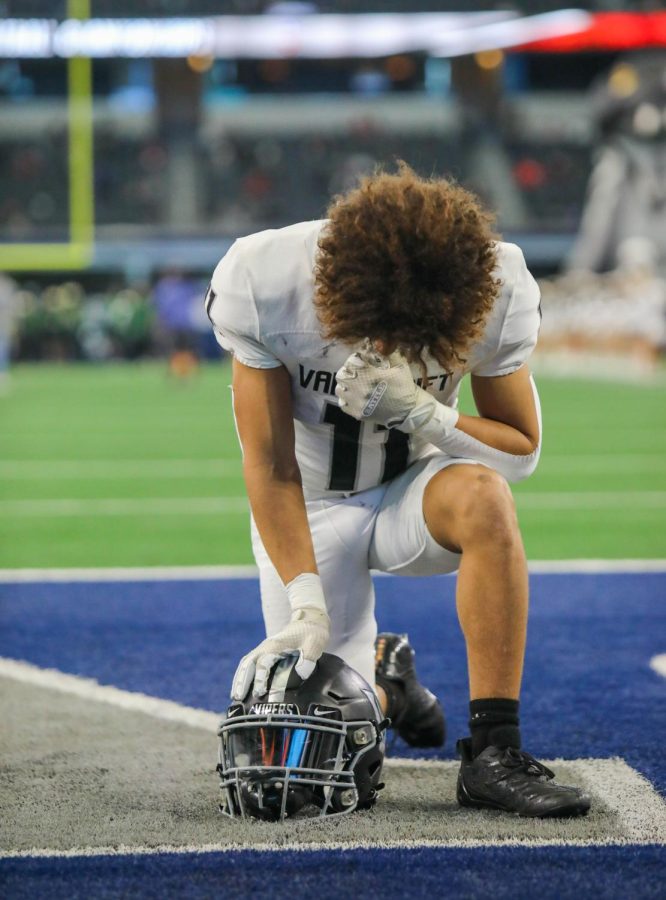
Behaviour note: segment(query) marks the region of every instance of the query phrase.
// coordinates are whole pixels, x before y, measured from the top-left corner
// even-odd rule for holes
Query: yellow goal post
[[[31,270],[73,270],[86,268],[91,262],[94,249],[94,198],[92,80],[92,59],[85,57],[72,57],[67,60],[68,82],[67,110],[69,206],[69,240],[61,242],[0,242],[0,270],[10,271]],[[67,14],[69,18],[90,19],[90,0],[67,0]]]

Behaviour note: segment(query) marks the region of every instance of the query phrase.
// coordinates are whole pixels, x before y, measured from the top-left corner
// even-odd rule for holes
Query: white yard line
[[[0,478],[15,480],[59,479],[65,480],[112,479],[152,479],[166,478],[183,479],[201,477],[232,477],[241,475],[242,465],[240,458],[209,458],[205,459],[186,458],[180,459],[32,460],[0,460]],[[544,472],[599,474],[611,473],[623,470],[646,471],[666,471],[666,456],[659,454],[549,454],[543,457],[541,465]]]
[[[193,565],[189,566],[155,567],[73,568],[46,568],[0,569],[0,584],[27,583],[113,582],[190,581],[199,581],[235,579],[258,579],[258,570],[254,565],[238,566]],[[537,560],[529,562],[529,571],[535,574],[604,574],[633,573],[666,573],[666,559],[625,559],[615,560],[593,559],[573,559],[569,560]]]
[[[220,477],[241,476],[242,464],[240,459],[135,459],[133,460],[10,460],[0,461],[0,478],[19,480],[50,479],[133,479],[168,478]]]
[[[666,491],[607,491],[563,492],[559,491],[547,492],[524,492],[516,493],[515,498],[517,506],[524,509],[589,509],[666,508]]]
[[[197,515],[244,514],[249,512],[249,506],[246,497],[232,497],[156,498],[120,498],[25,500],[12,500],[0,501],[0,516],[21,518],[32,517],[91,517],[163,515]]]
[[[246,513],[249,509],[246,497],[233,497],[133,498],[73,498],[14,500],[0,500],[0,516],[20,518],[47,517],[89,517],[163,515],[217,515],[225,513]],[[584,510],[593,509],[625,509],[629,508],[652,509],[666,508],[666,491],[649,491],[521,492],[516,495],[518,508],[543,510],[556,509]]]
[[[650,661],[650,667],[659,675],[666,678],[666,653],[654,656]]]
[[[583,473],[588,475],[613,473],[626,470],[630,472],[653,471],[661,472],[666,471],[666,454],[645,454],[617,455],[612,453],[605,455],[590,455],[548,454],[542,457],[539,472],[549,474],[555,472],[565,474]]]

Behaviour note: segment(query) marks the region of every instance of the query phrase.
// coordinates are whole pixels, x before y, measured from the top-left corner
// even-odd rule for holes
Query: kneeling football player
[[[519,704],[528,604],[527,567],[509,482],[529,477],[538,463],[541,435],[539,400],[527,363],[536,342],[540,319],[538,289],[517,246],[500,242],[492,233],[490,218],[473,195],[447,180],[423,180],[403,164],[397,174],[377,174],[332,204],[327,219],[259,233],[238,240],[216,268],[205,303],[220,344],[233,354],[233,400],[252,515],[252,545],[259,570],[267,639],[240,661],[231,692],[238,700],[266,685],[271,668],[290,650],[301,654],[295,671],[305,680],[324,650],[337,655],[375,686],[384,710],[400,734],[414,746],[436,746],[444,741],[444,716],[437,700],[416,678],[412,649],[405,635],[377,635],[371,568],[397,575],[427,575],[457,571],[457,611],[466,642],[469,675],[471,736],[457,744],[462,758],[457,797],[462,805],[497,808],[529,816],[584,815],[590,800],[576,788],[557,785],[550,771],[520,747]],[[456,408],[460,382],[469,373],[478,416],[460,415]]]

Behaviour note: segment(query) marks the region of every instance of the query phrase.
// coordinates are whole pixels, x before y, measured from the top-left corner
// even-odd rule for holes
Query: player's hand
[[[291,620],[287,626],[275,635],[265,640],[241,659],[233,679],[231,695],[232,699],[242,701],[253,687],[254,696],[261,696],[266,693],[271,670],[280,659],[290,654],[299,654],[294,670],[305,681],[313,672],[317,661],[326,648],[330,635],[330,620],[327,613],[319,576],[312,573],[304,573],[286,585],[287,594],[292,610]]]
[[[367,348],[352,354],[336,374],[336,394],[341,408],[356,419],[373,422],[388,428],[396,427],[407,433],[414,433],[431,419],[438,407],[444,407],[434,397],[414,383],[409,364],[405,358],[397,352],[385,358]],[[454,426],[458,416],[454,410],[450,410]]]
[[[330,621],[328,615],[320,609],[307,607],[295,611],[290,622],[282,631],[270,638],[266,639],[253,650],[241,659],[234,677],[231,695],[234,700],[243,701],[253,685],[254,696],[261,696],[266,693],[271,670],[280,659],[289,654],[298,653],[299,657],[294,669],[304,681],[313,673],[317,661],[326,648],[330,634]]]

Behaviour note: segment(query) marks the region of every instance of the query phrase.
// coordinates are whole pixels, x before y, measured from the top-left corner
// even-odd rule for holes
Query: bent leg
[[[525,647],[528,604],[528,581],[526,560],[512,496],[506,481],[494,471],[482,466],[454,465],[441,470],[428,482],[423,497],[423,510],[427,527],[437,544],[448,551],[461,553],[456,599],[459,620],[466,641],[471,699],[498,697],[515,699],[519,698]]]
[[[442,468],[460,462],[442,454],[435,454],[416,462],[389,484],[379,509],[369,553],[369,565],[374,569],[397,575],[425,576],[457,571],[461,554],[443,549],[428,532],[423,512],[423,495],[428,483]],[[413,746],[424,747],[440,746],[444,743],[446,728],[441,705],[433,693],[419,681],[415,663],[416,652],[409,642],[408,635],[383,634],[377,646],[376,676],[384,709],[393,722],[393,726],[405,741]]]

